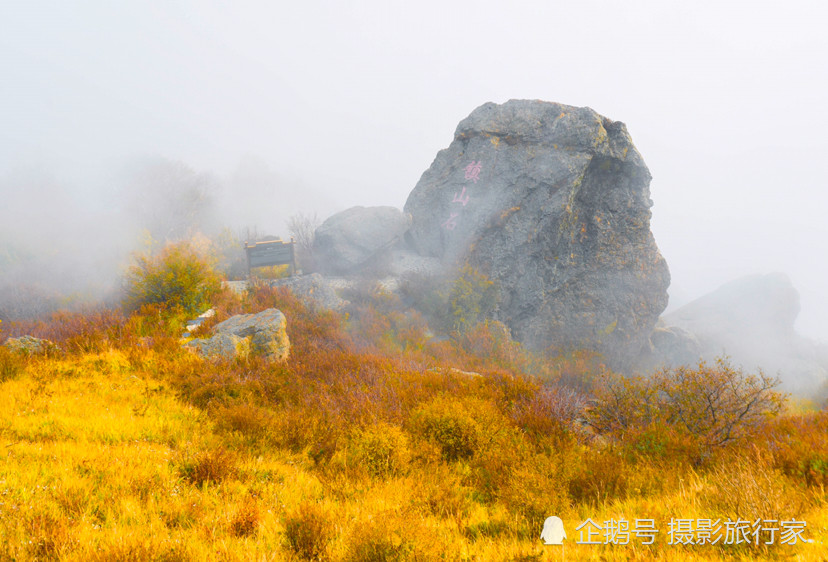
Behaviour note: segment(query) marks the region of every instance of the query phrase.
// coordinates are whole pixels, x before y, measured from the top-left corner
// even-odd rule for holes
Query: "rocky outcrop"
[[[727,342],[734,344],[740,340],[751,339],[755,341],[771,340],[775,342],[785,342],[796,336],[794,326],[795,321],[800,311],[800,296],[787,275],[779,272],[763,275],[751,275],[729,282],[710,293],[664,316],[663,321],[669,326],[678,326],[697,336],[707,348],[712,342]]]
[[[259,355],[271,360],[286,360],[289,353],[290,345],[286,329],[286,319],[283,313],[276,309],[267,309],[256,314],[236,315],[216,325],[210,338],[192,340],[186,343],[185,347],[206,358],[230,359],[238,356]]]
[[[357,274],[362,269],[378,267],[377,262],[390,256],[385,255],[409,228],[409,219],[397,208],[385,206],[373,207],[362,207],[358,206],[345,210],[330,217],[316,229],[314,243],[314,260],[318,269],[324,274],[339,275]]]
[[[649,363],[671,366],[693,363],[701,359],[711,361],[720,356],[727,355],[733,364],[752,371],[760,368],[769,374],[781,376],[787,390],[803,394],[826,391],[824,386],[828,380],[828,355],[824,347],[801,336],[795,331],[795,322],[800,310],[799,294],[787,276],[781,273],[752,275],[729,282],[716,290],[662,317],[663,329],[682,336],[671,342],[663,338],[659,339],[659,331],[653,333],[653,356]],[[694,357],[688,358],[688,344],[696,350]]]
[[[500,294],[497,317],[509,327],[516,339],[534,348],[588,347],[601,351],[612,365],[623,368],[646,346],[657,319],[666,306],[669,272],[650,231],[650,174],[623,123],[609,120],[590,109],[545,102],[514,100],[501,105],[486,103],[459,124],[450,147],[441,151],[410,194],[404,209],[413,219],[405,241],[418,255],[438,258],[446,268],[467,262],[496,282]]]

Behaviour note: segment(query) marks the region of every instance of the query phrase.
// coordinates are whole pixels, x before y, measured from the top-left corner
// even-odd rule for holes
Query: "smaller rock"
[[[660,320],[649,337],[650,344],[649,349],[644,352],[637,365],[638,369],[647,372],[662,368],[672,368],[684,365],[695,365],[702,356],[702,348],[697,338],[690,332],[678,326],[667,326]]]
[[[410,226],[410,218],[399,209],[389,206],[367,207],[356,206],[327,218],[315,231],[314,255],[317,265],[322,273],[337,275],[352,274],[368,269],[375,269],[384,258],[388,259],[391,248],[399,241]]]
[[[267,309],[259,313],[234,316],[215,326],[213,330],[214,335],[209,338],[192,340],[183,345],[201,356],[209,358],[229,359],[251,355],[262,356],[270,360],[284,361],[288,358],[290,344],[286,329],[286,319],[283,313],[276,309]]]
[[[298,276],[275,280],[270,283],[272,287],[287,287],[297,296],[303,299],[308,299],[314,302],[318,307],[334,310],[341,308],[347,303],[341,298],[337,294],[330,281],[318,273],[314,273],[306,275]]]
[[[188,332],[192,332],[202,325],[204,321],[211,317],[215,316],[215,310],[211,308],[197,317],[193,319],[187,321],[186,329]]]
[[[54,343],[48,340],[37,338],[29,335],[25,335],[20,337],[8,339],[3,345],[13,351],[27,355],[38,355],[59,349]]]
[[[235,294],[239,296],[243,295],[247,291],[249,287],[249,282],[246,280],[238,280],[234,281],[223,281],[223,287],[227,288]]]

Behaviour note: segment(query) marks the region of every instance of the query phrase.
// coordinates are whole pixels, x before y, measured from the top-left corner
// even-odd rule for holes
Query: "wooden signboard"
[[[289,265],[292,267],[291,274],[295,273],[294,243],[292,239],[289,243],[278,241],[259,242],[251,244],[245,242],[245,249],[247,257],[248,269],[248,275],[253,267],[264,267],[276,265]]]

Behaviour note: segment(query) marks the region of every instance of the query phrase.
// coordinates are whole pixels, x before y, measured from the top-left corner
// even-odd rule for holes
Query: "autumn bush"
[[[538,387],[531,395],[515,402],[511,411],[511,416],[515,424],[540,447],[553,446],[558,449],[584,441],[590,436],[583,422],[586,415],[587,401],[586,396],[568,387],[560,385],[544,385]]]
[[[471,458],[490,437],[489,432],[493,430],[488,418],[492,417],[492,407],[482,401],[471,399],[459,400],[455,397],[439,395],[413,412],[411,416],[410,425],[415,435],[430,441],[438,446],[444,458],[449,461]]]
[[[347,562],[404,562],[418,559],[417,550],[428,545],[423,539],[421,531],[413,518],[402,518],[397,514],[385,513],[371,519],[356,527],[349,541],[349,552],[346,558]]]
[[[424,278],[414,275],[403,279],[401,291],[410,306],[424,314],[434,328],[446,333],[461,335],[485,319],[492,319],[498,303],[498,287],[487,276],[466,263],[453,276]]]
[[[204,449],[187,455],[191,457],[185,460],[181,466],[181,475],[195,485],[200,486],[206,483],[219,483],[236,475],[237,471],[237,457],[235,453],[222,447]]]
[[[773,454],[772,466],[796,481],[810,488],[825,489],[828,485],[828,413],[827,409],[816,412],[794,414],[777,418],[771,421],[767,427],[768,446]]]
[[[259,525],[261,520],[261,513],[259,505],[255,498],[248,496],[241,503],[230,518],[230,531],[232,536],[237,537],[251,537],[257,534]]]
[[[483,274],[469,265],[465,265],[451,284],[448,294],[448,302],[451,319],[452,328],[459,333],[464,333],[481,321],[490,318],[496,308],[498,300],[498,290],[493,281]]]
[[[768,419],[780,413],[785,397],[774,390],[780,381],[762,374],[754,375],[733,367],[724,358],[711,365],[702,362],[696,367],[681,367],[663,370],[647,378],[638,377],[628,378],[608,373],[597,386],[594,404],[589,410],[588,423],[599,433],[624,443],[631,451],[651,458],[684,459],[695,465],[701,464],[717,449],[757,434]]]
[[[243,298],[239,307],[231,312],[237,314],[258,311],[268,308],[276,308],[282,311],[289,320],[290,324],[291,347],[301,358],[325,350],[346,350],[350,345],[350,339],[345,331],[343,318],[335,312],[318,307],[295,295],[287,287],[271,287],[267,285],[259,285],[248,291]]]
[[[124,297],[123,302],[127,311],[135,311],[146,305],[161,305],[167,310],[179,309],[188,314],[198,314],[209,308],[211,298],[220,290],[221,280],[215,270],[211,259],[186,242],[169,243],[155,254],[142,253],[134,256],[134,262],[129,268],[125,277]]]
[[[527,372],[529,365],[528,355],[519,343],[512,340],[509,328],[501,322],[492,320],[484,320],[468,328],[463,332],[459,339],[460,344],[467,353],[490,368],[499,368],[519,372]]]
[[[327,547],[334,537],[335,528],[333,518],[317,503],[305,501],[294,511],[285,516],[283,523],[285,531],[285,540],[289,549],[303,560],[320,561],[328,559]]]
[[[411,455],[408,436],[399,427],[382,422],[378,422],[366,428],[356,431],[351,443],[352,453],[355,461],[365,468],[371,476],[382,478],[400,474],[407,470]]]
[[[542,355],[542,367],[531,372],[543,380],[570,388],[583,394],[592,392],[596,383],[607,370],[600,355],[596,351],[581,349],[573,349],[562,351],[556,348],[549,348]]]
[[[422,512],[442,518],[450,519],[461,525],[475,505],[472,499],[472,489],[463,481],[463,477],[446,464],[439,462],[426,462],[421,465],[428,477],[415,479],[412,495],[411,504]],[[426,452],[421,459],[431,459],[431,455]]]
[[[25,362],[23,357],[19,354],[9,349],[5,345],[0,345],[0,383],[17,377],[23,370]]]
[[[626,460],[618,451],[607,449],[588,449],[578,460],[577,466],[573,467],[571,478],[564,483],[572,499],[579,504],[598,505],[603,501],[626,498],[632,487],[632,474],[637,468]]]
[[[755,446],[746,451],[735,454],[726,462],[713,467],[709,474],[711,488],[706,495],[706,505],[716,512],[735,520],[739,518],[754,521],[758,519],[765,519],[781,521],[804,511],[805,501],[802,491],[774,465],[771,456],[762,448]]]
[[[76,310],[58,310],[43,318],[17,321],[10,323],[7,328],[7,336],[12,337],[28,335],[51,341],[64,350],[70,352],[86,352],[101,351],[113,346],[132,343],[124,329],[128,319],[120,309],[101,307],[87,307]]]
[[[528,537],[533,536],[538,528],[542,528],[543,522],[551,513],[564,514],[571,508],[572,502],[568,487],[569,477],[569,468],[563,465],[563,459],[557,459],[553,456],[538,454],[534,455],[528,454],[512,461],[510,469],[502,473],[507,477],[492,490],[492,497],[502,503],[520,522],[512,531],[521,536]]]

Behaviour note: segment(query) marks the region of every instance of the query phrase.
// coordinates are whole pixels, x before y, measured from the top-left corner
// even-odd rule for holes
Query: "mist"
[[[828,41],[823,29],[828,7],[818,2],[695,3],[688,5],[658,2],[494,2],[420,3],[368,2],[351,5],[316,1],[278,6],[263,2],[178,2],[161,5],[34,1],[0,5],[0,288],[3,304],[28,298],[34,307],[62,303],[69,294],[80,300],[104,300],[113,293],[131,252],[142,249],[145,231],[162,238],[179,236],[189,227],[211,234],[225,228],[287,237],[287,219],[300,212],[324,217],[354,205],[401,205],[439,150],[449,145],[456,124],[483,102],[525,97],[591,107],[608,118],[624,121],[652,173],[652,230],[672,273],[669,312],[733,279],[750,274],[785,272],[801,295],[796,329],[806,337],[828,341],[825,256],[828,252],[826,165],[822,136],[828,125],[824,63]]]

